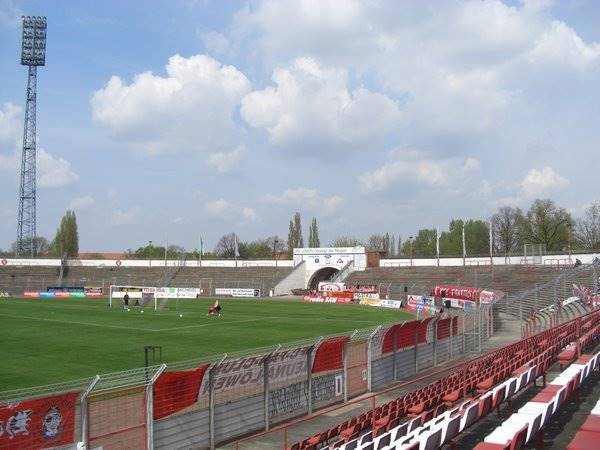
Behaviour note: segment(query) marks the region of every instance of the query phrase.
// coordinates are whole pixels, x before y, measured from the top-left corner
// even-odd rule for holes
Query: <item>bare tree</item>
[[[577,220],[575,232],[575,236],[578,244],[587,250],[596,251],[600,250],[600,203],[594,203],[586,209],[583,217]]]
[[[493,232],[493,242],[494,250],[502,254],[507,258],[520,244],[520,238],[519,227],[523,213],[519,208],[515,208],[508,206],[504,206],[499,208],[497,212],[491,217],[492,228]]]
[[[386,250],[385,241],[385,236],[381,234],[373,234],[368,238],[367,245],[368,250],[373,251],[384,251]]]
[[[364,245],[360,239],[350,236],[341,236],[337,238],[331,243],[332,248],[333,247],[352,247]]]
[[[235,256],[236,240],[238,239],[236,234],[232,232],[222,236],[219,240],[215,248],[215,253],[218,257],[229,258],[234,258]]]

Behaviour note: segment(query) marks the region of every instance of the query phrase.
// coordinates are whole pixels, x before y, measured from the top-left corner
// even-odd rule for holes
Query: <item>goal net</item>
[[[125,296],[128,295],[128,306],[152,307],[154,310],[165,309],[179,309],[179,299],[197,299],[201,289],[195,288],[151,287],[112,285],[109,291],[109,307],[118,306],[125,306]]]
[[[534,244],[528,243],[524,245],[524,264],[543,264],[543,257],[545,254],[546,247],[545,244]]]

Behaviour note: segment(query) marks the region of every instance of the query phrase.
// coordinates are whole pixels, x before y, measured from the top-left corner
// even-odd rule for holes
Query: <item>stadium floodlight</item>
[[[46,39],[46,34],[47,24],[46,17],[40,16],[23,16],[22,43],[21,64],[28,66],[45,66]]]
[[[46,17],[38,16],[23,16],[22,46],[21,61],[22,65],[28,66],[28,76],[24,128],[24,135],[20,177],[16,256],[33,256],[37,253],[36,242],[36,120],[37,76],[37,66],[45,66],[46,40],[47,23]]]

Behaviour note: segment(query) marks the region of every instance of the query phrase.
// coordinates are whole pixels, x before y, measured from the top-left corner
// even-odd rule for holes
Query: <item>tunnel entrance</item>
[[[312,275],[309,283],[308,288],[312,290],[317,290],[320,282],[326,281],[330,281],[339,271],[339,270],[333,267],[326,267],[320,269]]]

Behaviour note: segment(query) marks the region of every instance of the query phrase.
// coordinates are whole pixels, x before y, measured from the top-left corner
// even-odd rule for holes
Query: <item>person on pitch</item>
[[[124,308],[127,309],[129,305],[129,296],[127,292],[126,292],[123,298],[124,304]]]
[[[216,300],[214,305],[209,307],[208,313],[207,315],[213,316],[215,315],[219,317],[221,316],[222,307],[219,304],[218,300]]]

